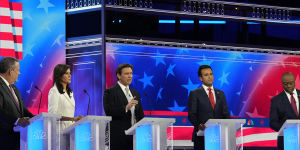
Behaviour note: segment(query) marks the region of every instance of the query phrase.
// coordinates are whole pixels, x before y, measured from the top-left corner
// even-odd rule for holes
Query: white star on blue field
[[[206,56],[204,54],[203,56],[203,60],[199,62],[196,63],[199,65],[209,65],[209,66],[214,62],[211,60],[207,60]]]
[[[163,65],[167,65],[166,64],[164,60],[164,56],[160,54],[160,53],[157,49],[157,51],[156,55],[151,58],[155,59],[156,63],[155,61],[155,66],[158,66],[161,62]]]
[[[167,70],[167,72],[166,79],[169,75],[170,74],[172,75],[175,76],[174,71],[174,67],[175,69],[176,64],[172,65],[170,64]]]
[[[163,99],[162,98],[161,92],[163,91],[163,88],[160,88],[157,95],[157,100],[159,99]]]
[[[225,84],[229,85],[229,83],[227,79],[227,78],[230,73],[231,72],[224,73],[226,72],[223,72],[222,77],[221,76],[218,80],[220,81],[220,87],[224,86],[222,85]]]
[[[154,76],[147,76],[147,75],[144,71],[144,78],[138,80],[138,81],[143,82],[143,89],[145,89],[148,85],[152,87],[153,87],[153,85],[151,81]]]
[[[48,13],[48,8],[50,7],[54,7],[53,3],[52,5],[48,0],[40,0],[40,4],[36,7],[39,8],[43,8],[46,13],[47,15]]]
[[[191,91],[199,87],[200,84],[193,84],[190,78],[188,78],[188,84],[181,85],[188,90],[188,95],[190,92]]]
[[[182,112],[186,107],[180,107],[177,103],[175,99],[174,101],[174,106],[172,107],[168,107],[169,110],[174,111],[178,111]]]

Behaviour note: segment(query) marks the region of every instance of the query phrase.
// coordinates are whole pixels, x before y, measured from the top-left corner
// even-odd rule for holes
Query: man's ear
[[[11,75],[11,71],[14,71],[11,69],[12,68],[8,69],[7,74],[10,75]]]
[[[200,81],[202,81],[202,77],[200,75],[199,77]]]
[[[120,74],[117,74],[118,81],[120,78]]]

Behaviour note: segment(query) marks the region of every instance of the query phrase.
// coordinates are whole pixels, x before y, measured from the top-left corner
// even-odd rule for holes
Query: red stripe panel
[[[15,27],[22,27],[22,19],[11,19],[12,23],[12,26]]]
[[[188,116],[188,112],[182,112],[168,111],[151,111],[151,115],[155,115],[166,116]],[[144,111],[145,116],[146,115],[150,115],[150,111]],[[239,117],[237,116],[230,116],[233,117]]]
[[[168,111],[151,111],[151,115],[155,115],[168,116],[188,116],[188,112],[182,112]],[[144,111],[145,116],[146,115],[150,115],[150,111]]]
[[[192,135],[194,127],[168,127],[167,130],[167,134],[170,135],[171,133],[171,128],[173,128],[173,140],[192,140]]]
[[[10,2],[9,5],[10,5],[10,9],[16,11],[22,11],[22,3]]]
[[[32,114],[37,115],[38,113],[38,108],[27,108]],[[48,108],[40,108],[40,113],[44,112],[47,113],[48,112]]]
[[[0,48],[0,56],[7,57],[15,57],[15,53],[14,49],[8,49]]]
[[[242,145],[245,147],[277,147],[277,140],[268,140],[266,141],[260,141],[245,143]]]
[[[23,58],[22,52],[15,52],[15,57],[20,60],[24,59]],[[46,108],[46,110],[47,110],[47,109]]]
[[[0,24],[11,24],[11,17],[9,16],[0,16]]]
[[[22,35],[13,35],[14,39],[14,42],[17,43],[22,43],[23,42],[23,38]]]
[[[0,0],[0,7],[10,8],[9,7],[9,1],[7,0]]]
[[[276,132],[270,128],[262,127],[255,127],[251,128],[243,129],[243,136],[245,136],[255,134],[267,133],[271,133]],[[236,134],[237,137],[240,137],[241,136],[241,132],[239,130]]]
[[[14,40],[13,35],[13,33],[9,32],[0,32],[0,40],[6,40],[13,41]]]

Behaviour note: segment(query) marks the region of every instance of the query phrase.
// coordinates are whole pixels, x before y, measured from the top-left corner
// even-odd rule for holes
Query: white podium
[[[283,136],[284,142],[284,149],[287,150],[300,150],[299,142],[300,138],[299,139],[300,133],[300,120],[286,120],[284,124],[282,126],[278,133],[278,136]]]
[[[58,120],[62,117],[58,114],[40,113],[41,114],[37,115],[30,119],[31,124],[28,126],[24,128],[19,126],[15,127],[14,130],[16,132],[20,132],[20,150],[49,150],[58,149],[59,147],[59,127],[57,124]]]
[[[70,146],[70,150],[105,150],[107,149],[109,145],[108,144],[107,145],[105,140],[108,139],[107,143],[109,143],[109,137],[105,137],[105,135],[106,127],[110,127],[106,125],[111,121],[111,117],[107,116],[87,116],[73,124],[69,127],[64,130],[62,134],[69,135]],[[109,128],[108,131],[108,136],[109,134]]]
[[[173,142],[172,139],[172,135],[168,135],[167,132],[167,128],[173,124],[174,122],[175,124],[175,118],[144,118],[138,122],[132,126],[132,127],[125,131],[126,136],[127,135],[133,135],[133,144],[134,150],[162,150],[173,149],[173,145],[171,144],[168,145],[168,139],[170,139],[171,137],[171,142]]]
[[[243,124],[247,121],[244,119],[210,119],[204,124],[206,125],[206,129],[204,131],[205,146],[205,150],[232,150],[237,149],[236,138],[236,132],[240,129],[242,134]],[[203,131],[198,131],[197,134],[199,136],[203,136]],[[241,144],[238,149],[243,149],[243,147]],[[238,142],[243,144],[243,141]]]

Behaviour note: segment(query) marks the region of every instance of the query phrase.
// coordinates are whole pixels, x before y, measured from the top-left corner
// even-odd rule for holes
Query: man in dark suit
[[[24,127],[30,124],[29,119],[33,116],[24,106],[20,93],[18,89],[14,84],[17,80],[19,73],[20,75],[19,68],[19,63],[17,59],[9,57],[5,57],[0,62],[0,145],[1,149],[10,150],[16,150],[20,149],[20,134],[13,131],[13,127],[17,125]]]
[[[282,76],[281,80],[282,82],[282,86],[284,90],[282,92],[271,99],[271,104],[269,117],[270,121],[270,128],[278,132],[284,123],[287,119],[300,119],[299,116],[299,101],[300,91],[297,89],[295,89],[295,79],[294,75],[290,72],[285,72]],[[284,148],[283,142],[283,138],[281,135],[277,140],[277,149],[279,150],[283,150]]]
[[[116,74],[118,79],[118,83],[108,89],[104,91],[103,101],[104,105],[104,109],[107,116],[112,116],[112,120],[110,124],[110,146],[111,150],[133,150],[133,136],[125,135],[125,130],[129,129],[132,125],[142,119],[144,115],[140,99],[140,94],[135,90],[129,87],[132,81],[133,66],[127,63],[123,63],[118,66],[116,70]]]
[[[214,88],[212,84],[213,84],[214,78],[212,70],[210,66],[206,65],[199,66],[198,76],[203,83],[201,87],[190,92],[188,100],[188,117],[189,121],[193,124],[194,128],[192,139],[194,143],[194,150],[204,150],[204,136],[197,136],[197,131],[205,129],[205,123],[210,119],[229,119],[230,117],[224,92],[220,90]]]

